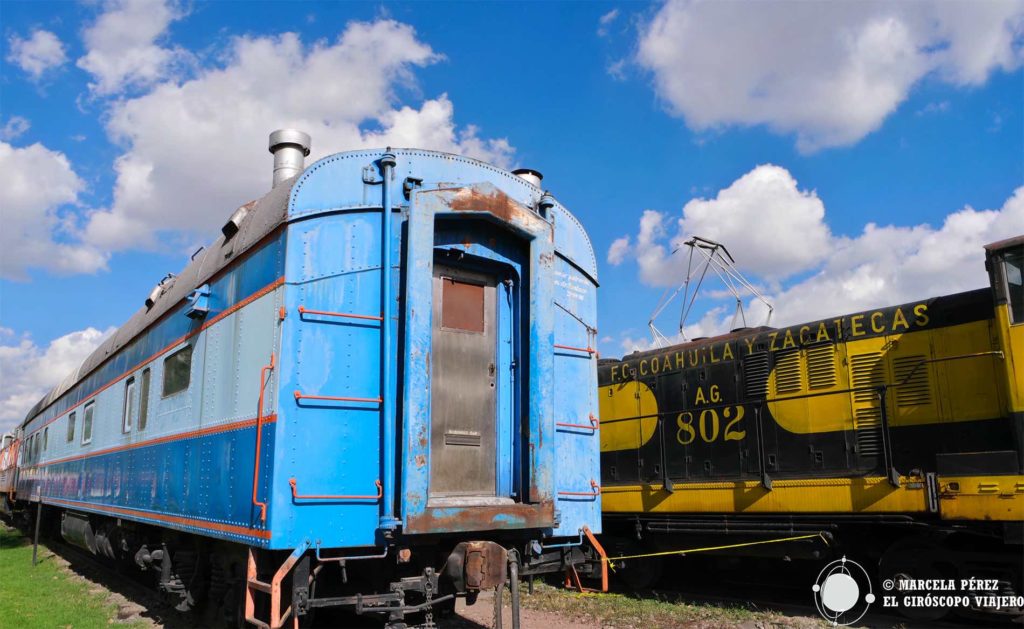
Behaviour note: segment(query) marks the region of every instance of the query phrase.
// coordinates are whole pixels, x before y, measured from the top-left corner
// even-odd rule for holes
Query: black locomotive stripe
[[[995,310],[991,289],[985,289],[938,297],[880,309],[845,315],[777,329],[767,328],[745,329],[717,337],[644,352],[635,352],[618,361],[602,361],[598,369],[600,386],[702,366],[734,361],[754,352],[775,352],[827,343],[837,343],[931,330],[991,319]]]

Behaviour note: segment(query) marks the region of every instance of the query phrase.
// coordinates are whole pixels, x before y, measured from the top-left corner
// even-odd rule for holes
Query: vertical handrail
[[[390,147],[380,159],[383,179],[382,186],[381,293],[381,323],[380,390],[383,440],[384,451],[382,476],[383,480],[383,512],[380,517],[381,528],[393,529],[398,525],[394,515],[396,428],[391,397],[391,378],[390,361],[392,344],[390,320],[392,296],[391,292],[392,206],[392,181],[393,169],[397,163],[395,154],[390,153]]]
[[[891,445],[891,437],[889,429],[887,406],[887,393],[888,387],[884,385],[878,388],[880,411],[880,427],[883,451],[883,460],[885,468],[885,475],[890,485],[898,488],[900,485],[900,476],[894,466]]]
[[[267,373],[275,368],[275,354],[272,352],[269,364],[261,367],[260,378],[259,398],[256,425],[256,437],[255,456],[252,493],[252,505],[260,507],[260,517],[262,523],[266,521],[267,502],[258,501],[258,492],[262,435],[263,417],[264,397],[267,380]]]

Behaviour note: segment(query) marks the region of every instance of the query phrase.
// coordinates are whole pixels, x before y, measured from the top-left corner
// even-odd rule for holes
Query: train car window
[[[1016,250],[1007,251],[1004,256],[1004,270],[1007,284],[1008,300],[1011,319],[1013,323],[1024,323],[1024,248],[1016,248]]]
[[[148,407],[151,371],[147,368],[142,372],[140,390],[140,401],[138,427],[139,431],[145,430],[148,417]]]
[[[95,404],[94,402],[90,402],[85,406],[84,413],[81,442],[83,445],[91,443],[92,437],[93,420]]]
[[[189,345],[176,352],[164,360],[162,396],[166,397],[188,389],[190,382],[191,362],[193,347]]]
[[[68,419],[67,433],[66,438],[66,442],[72,442],[75,434],[76,412],[71,412]]]
[[[44,428],[43,439],[43,443],[42,450],[45,452],[48,448],[48,426]]]
[[[123,408],[122,431],[125,433],[130,432],[133,424],[133,419],[135,404],[135,391],[136,387],[135,378],[131,377],[126,381]]]

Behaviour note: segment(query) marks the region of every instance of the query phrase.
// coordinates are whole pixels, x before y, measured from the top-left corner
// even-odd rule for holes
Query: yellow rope
[[[602,561],[611,562],[622,560],[674,555],[720,550],[767,544],[794,541],[819,537],[827,546],[829,543],[828,539],[821,532],[817,533],[778,539],[764,540],[711,547],[671,551],[614,557],[605,557]]]

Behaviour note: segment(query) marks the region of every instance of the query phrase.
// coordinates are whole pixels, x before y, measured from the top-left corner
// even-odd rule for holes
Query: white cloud
[[[731,125],[766,125],[778,133],[796,133],[798,148],[805,152],[854,143],[877,128],[903,102],[914,85],[928,75],[961,86],[982,84],[994,70],[1015,70],[1024,60],[1024,5],[1014,0],[982,2],[948,1],[901,3],[877,2],[771,2],[743,3],[669,0],[641,30],[636,62],[653,73],[655,88],[674,114],[684,117],[690,127],[701,132]]]
[[[619,8],[615,8],[600,16],[599,20],[599,24],[597,32],[597,36],[604,37],[608,35],[610,26],[613,24],[620,14]]]
[[[673,236],[665,241],[666,215],[649,209],[642,216],[634,252],[644,281],[651,286],[675,286],[682,280],[686,270],[687,256],[669,254],[694,235],[723,243],[733,254],[740,269],[770,280],[778,280],[813,267],[826,255],[831,245],[831,235],[824,221],[825,207],[814,191],[801,191],[796,181],[786,169],[769,164],[756,167],[719,192],[714,199],[695,198],[685,205]],[[616,240],[608,254],[608,262],[618,265],[625,259],[630,240]]]
[[[19,116],[11,116],[0,130],[0,140],[5,141],[10,141],[15,139],[27,132],[30,127],[30,122],[26,118]]]
[[[615,240],[610,247],[607,256],[607,261],[613,265],[619,265],[624,261],[630,252],[631,248],[630,240],[630,236],[624,236]]]
[[[921,225],[911,227],[868,224],[856,238],[837,238],[823,266],[816,274],[769,297],[774,302],[778,316],[774,323],[781,325],[983,287],[989,283],[984,267],[983,245],[1024,233],[1024,187],[1020,187],[998,210],[976,210],[968,206],[947,216],[940,227]]]
[[[691,235],[706,236],[724,243],[749,279],[767,283],[767,299],[776,306],[772,324],[783,325],[986,286],[983,244],[1024,233],[1024,187],[1018,188],[999,210],[977,210],[968,206],[947,215],[939,228],[928,225],[904,226],[868,224],[854,237],[831,235],[822,201],[812,192],[800,191],[789,172],[779,166],[761,165],[747,173],[710,200],[696,199],[686,204],[672,231],[666,214],[647,209],[640,219],[635,244],[620,256],[617,239],[609,253],[609,262],[636,260],[641,281],[650,286],[676,286],[684,279],[686,257],[668,253]],[[733,315],[731,310],[708,317],[707,311],[688,337],[726,332]],[[755,302],[747,308],[747,321],[763,321],[764,310]],[[785,282],[796,274],[798,279]]]
[[[923,116],[933,114],[942,114],[948,112],[950,108],[950,103],[947,99],[939,102],[930,102],[922,108],[915,112],[915,116]]]
[[[614,79],[620,81],[625,80],[626,76],[627,59],[619,59],[610,63],[609,63],[606,69],[607,73]]]
[[[63,44],[55,34],[49,31],[36,29],[27,40],[13,34],[9,39],[9,53],[6,60],[16,65],[29,74],[33,80],[38,80],[46,70],[58,67],[65,63],[67,59]]]
[[[45,348],[36,345],[28,335],[17,336],[11,329],[0,328],[0,434],[20,424],[34,404],[71,372],[108,336],[113,333],[114,327],[103,331],[90,327],[83,330],[70,333],[53,340]]]
[[[95,80],[89,84],[95,94],[109,95],[133,88],[143,88],[154,84],[168,76],[176,66],[186,61],[189,55],[179,48],[165,48],[157,43],[172,22],[184,16],[184,12],[171,0],[107,0],[103,6],[104,10],[92,25],[84,30],[83,39],[88,53],[77,61],[77,66],[91,74]]]
[[[191,81],[161,83],[144,95],[112,103],[106,130],[113,140],[126,148],[115,164],[117,176],[112,206],[92,215],[85,231],[87,241],[103,248],[155,247],[157,232],[172,232],[186,239],[209,235],[233,208],[269,189],[271,159],[266,146],[267,132],[280,127],[297,127],[313,135],[312,160],[332,152],[384,145],[420,147],[458,152],[507,166],[513,150],[506,140],[481,139],[475,126],[458,130],[453,120],[453,106],[445,94],[415,107],[393,108],[396,88],[415,86],[412,70],[438,61],[442,57],[418,39],[412,27],[390,20],[349,23],[336,42],[305,46],[296,34],[288,33],[273,37],[243,37],[233,40],[221,66],[201,69]]]
[[[92,247],[72,242],[74,235],[74,224],[68,215],[61,216],[57,211],[64,205],[76,203],[85,183],[74,172],[64,153],[53,151],[38,143],[25,147],[16,148],[5,142],[0,142],[0,172],[4,173],[4,185],[0,187],[0,218],[4,226],[0,233],[0,276],[9,279],[24,279],[27,267],[39,267],[62,273],[86,273],[93,272],[105,266],[106,256]]]

